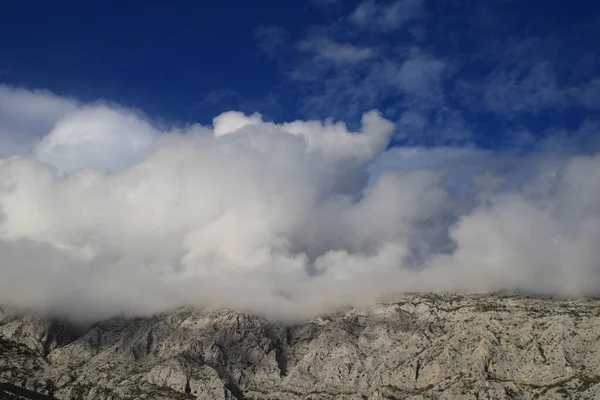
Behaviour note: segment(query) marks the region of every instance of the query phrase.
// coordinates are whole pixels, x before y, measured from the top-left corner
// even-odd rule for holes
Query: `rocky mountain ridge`
[[[152,399],[412,399],[600,399],[600,299],[563,300],[502,296],[463,296],[444,294],[402,296],[366,307],[346,309],[302,323],[295,324],[272,321],[255,315],[229,310],[205,311],[189,308],[146,318],[115,318],[82,328],[67,323],[0,311],[0,398],[42,398],[99,400]]]

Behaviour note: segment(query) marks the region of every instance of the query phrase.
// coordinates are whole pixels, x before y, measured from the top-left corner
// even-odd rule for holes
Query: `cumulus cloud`
[[[46,134],[62,116],[78,107],[77,101],[57,96],[47,91],[32,91],[0,85],[0,158],[16,154],[24,155],[28,154],[40,135]]]
[[[83,168],[94,168],[101,171],[114,172],[132,164],[149,149],[158,133],[152,125],[141,117],[130,111],[118,110],[102,105],[90,107],[84,107],[69,113],[57,121],[53,129],[36,144],[34,152],[36,158],[54,166],[63,173],[68,173]]]
[[[138,113],[117,106],[72,104],[37,141],[29,155],[0,158],[0,304],[94,320],[119,313],[146,314],[184,305],[242,308],[276,317],[301,318],[344,305],[360,303],[402,291],[456,290],[467,291],[517,290],[563,295],[597,294],[599,277],[600,203],[600,156],[545,155],[511,157],[470,149],[387,149],[395,127],[375,110],[363,115],[359,132],[350,131],[343,122],[327,121],[266,122],[261,115],[229,112],[217,116],[211,125],[161,129]],[[529,174],[518,181],[513,179],[525,169]],[[33,97],[48,93],[25,92]]]

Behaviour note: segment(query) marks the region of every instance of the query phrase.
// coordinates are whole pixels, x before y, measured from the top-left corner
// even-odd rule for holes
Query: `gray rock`
[[[405,295],[369,307],[348,309],[297,324],[288,324],[230,310],[205,311],[186,308],[167,315],[132,319],[116,318],[82,329],[63,322],[7,312],[0,312],[0,380],[61,399],[317,399],[595,399],[600,398],[600,301],[591,299],[561,300],[499,296]]]

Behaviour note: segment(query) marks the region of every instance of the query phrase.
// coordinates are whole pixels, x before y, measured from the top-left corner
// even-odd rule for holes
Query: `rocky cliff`
[[[300,323],[283,323],[231,310],[205,311],[186,308],[167,315],[131,319],[117,318],[85,327],[36,317],[0,311],[0,398],[113,399],[397,399],[600,399],[600,300],[565,300],[494,296],[407,295],[368,307],[348,309]]]

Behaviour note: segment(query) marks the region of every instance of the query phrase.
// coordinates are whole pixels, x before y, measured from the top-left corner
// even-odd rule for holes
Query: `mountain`
[[[145,318],[115,318],[86,327],[32,315],[15,314],[5,310],[0,312],[0,392],[0,398],[15,399],[211,399],[475,399],[600,399],[600,299],[563,300],[504,296],[465,296],[438,294],[433,295],[405,295],[363,308],[350,308],[299,323],[272,321],[259,316],[231,310],[206,311],[189,308]]]

